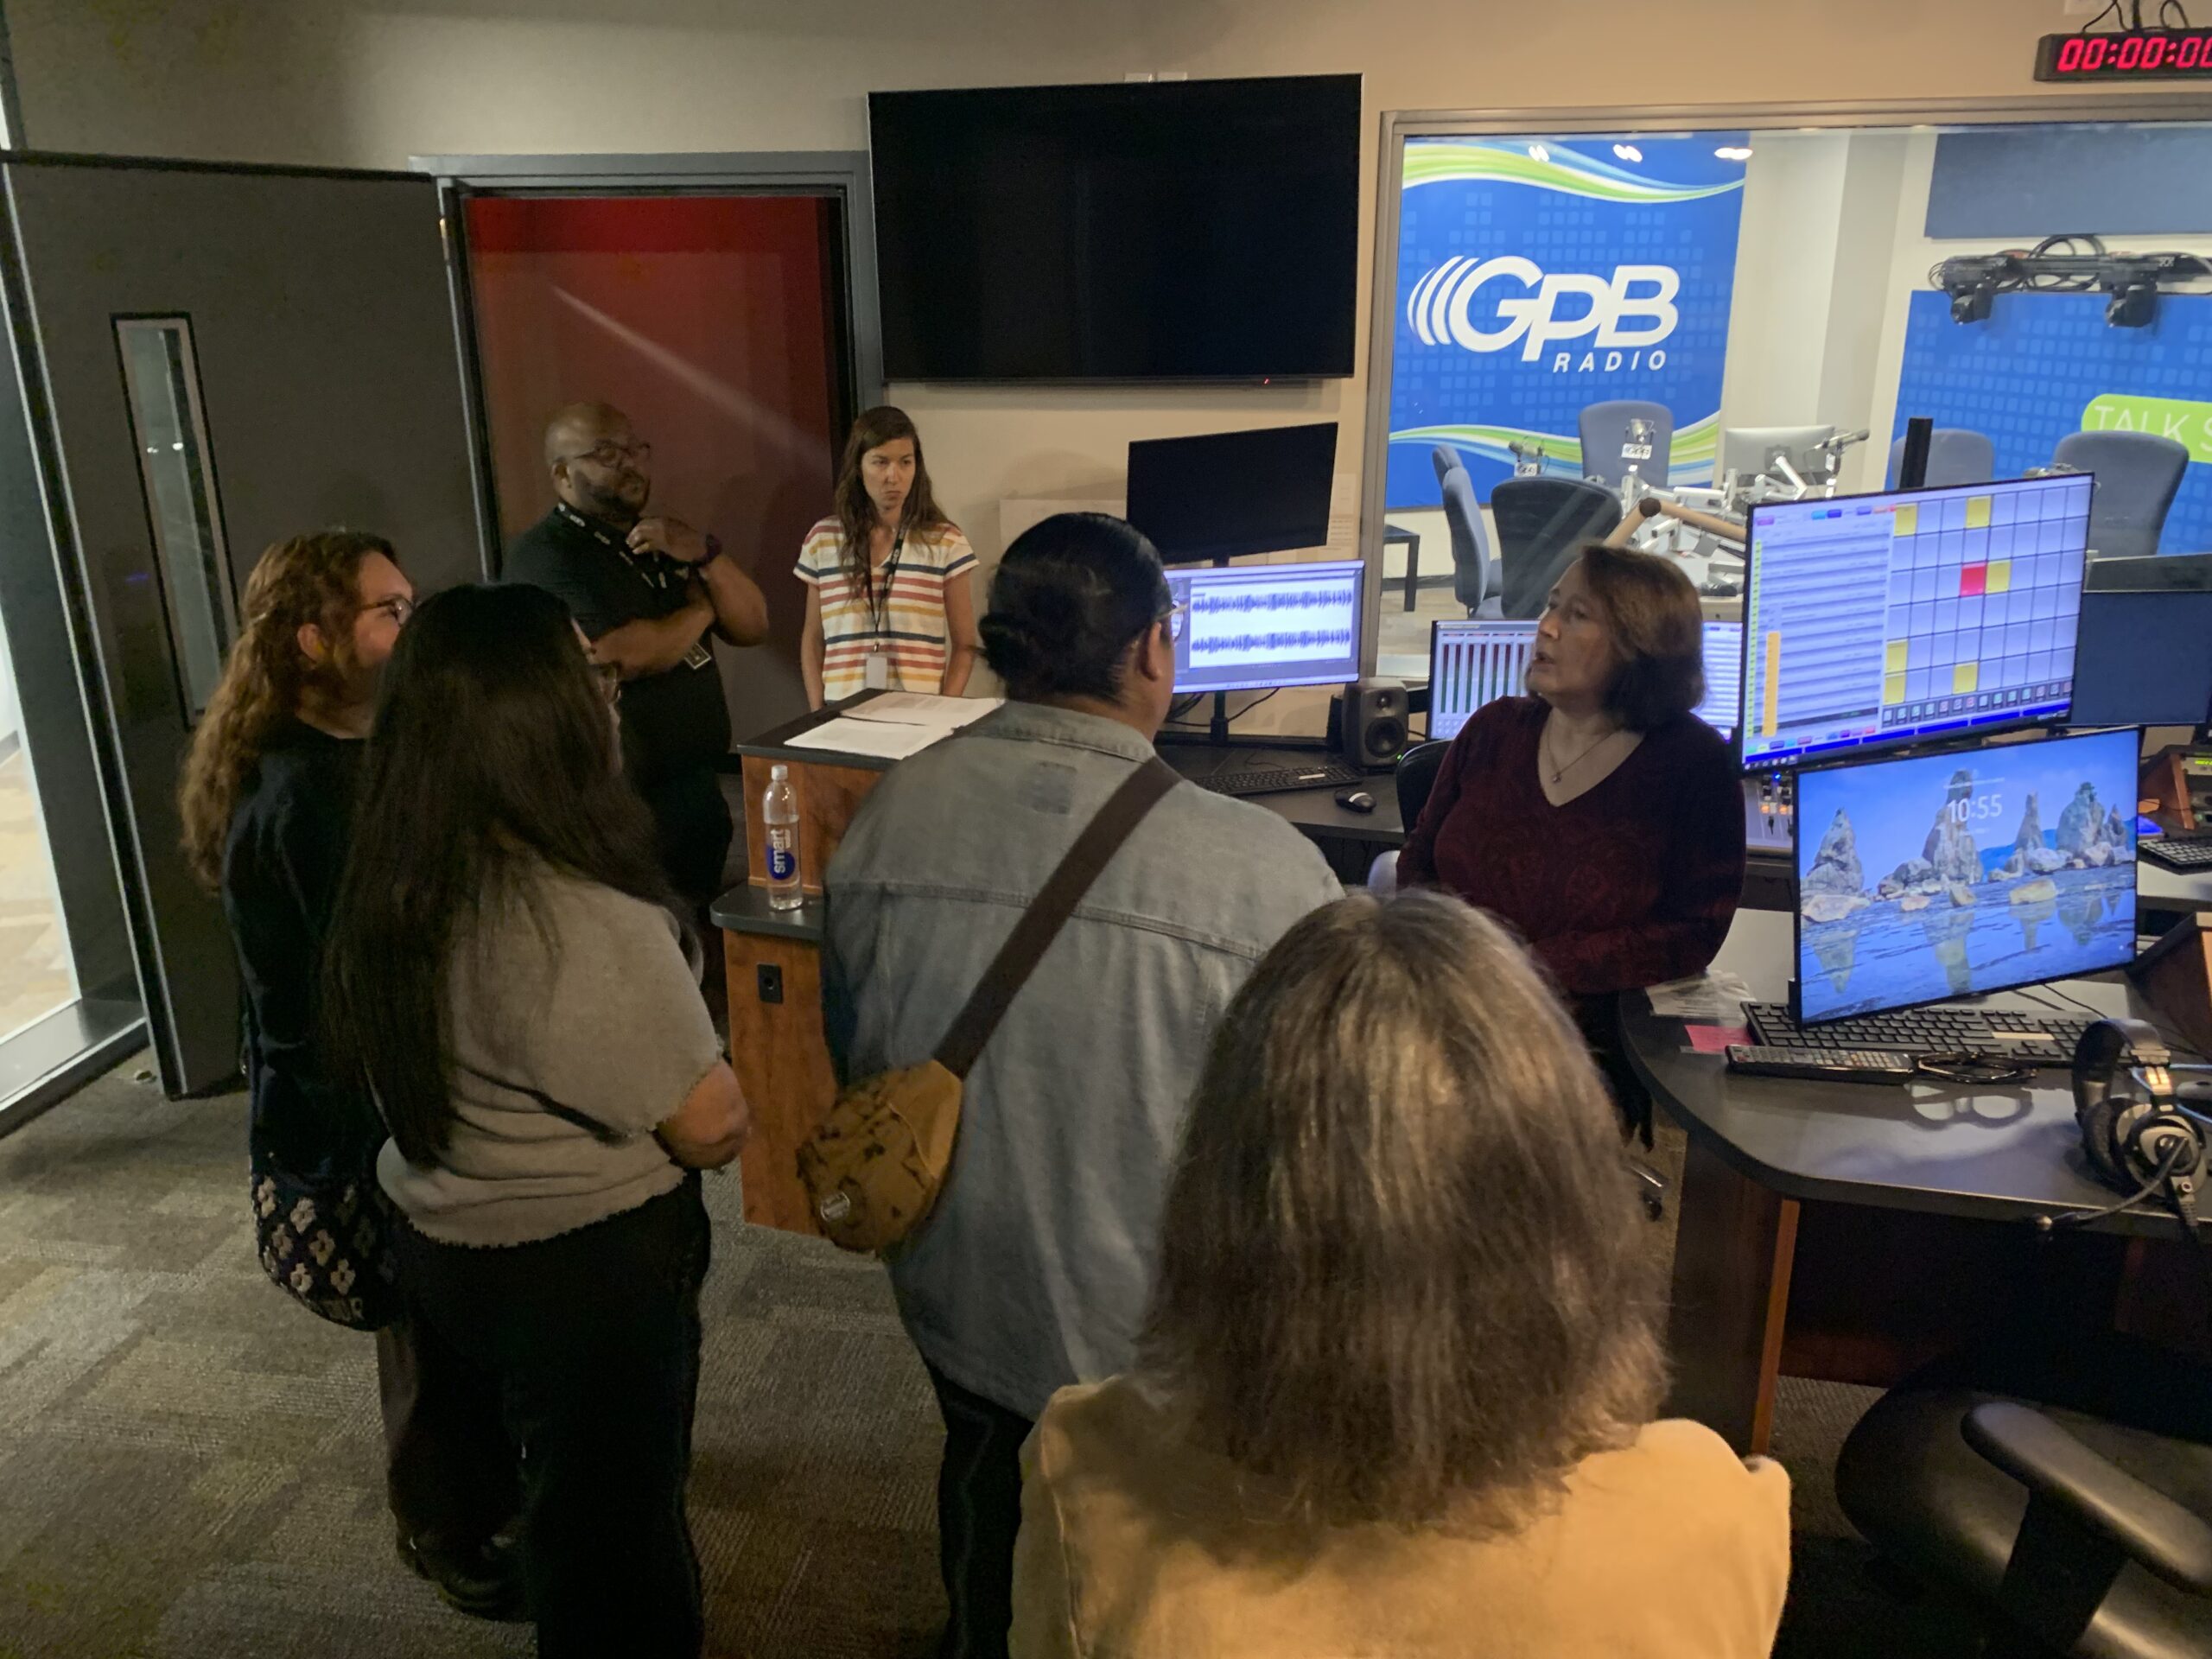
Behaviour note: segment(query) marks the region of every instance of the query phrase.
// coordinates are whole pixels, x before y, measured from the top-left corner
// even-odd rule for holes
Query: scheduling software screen
[[[1357,561],[1168,570],[1167,578],[1174,601],[1175,692],[1195,693],[1345,683],[1360,678],[1360,608],[1364,566]]]
[[[1433,740],[1455,737],[1475,710],[1497,698],[1523,694],[1528,660],[1537,627],[1536,622],[1448,620],[1432,624],[1429,734]],[[1732,737],[1740,703],[1742,624],[1707,620],[1703,626],[1703,656],[1707,692],[1695,714],[1726,737]]]
[[[1803,757],[1910,742],[1947,733],[2064,718],[2069,707],[2093,477],[2072,474],[2046,479],[1757,506],[1752,512],[1745,621],[1747,640],[1742,703],[1745,766],[1786,765]]]
[[[2133,960],[2136,924],[2135,804],[2139,734],[2133,728],[1807,769],[1796,778],[1799,1019],[1808,1021],[1870,1014],[2112,969]]]

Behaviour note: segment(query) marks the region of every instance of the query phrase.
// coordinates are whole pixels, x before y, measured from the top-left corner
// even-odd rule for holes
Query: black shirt
[[[234,812],[225,852],[222,899],[238,957],[245,992],[252,1141],[256,1154],[304,1181],[368,1177],[386,1132],[364,1087],[336,1084],[321,1065],[315,1031],[321,957],[346,854],[363,746],[288,720],[272,736]]]
[[[669,616],[686,605],[690,569],[662,554],[630,555],[620,533],[562,504],[517,538],[507,552],[503,579],[541,587],[563,600],[586,635],[594,640],[626,623]],[[733,730],[719,675],[704,638],[687,662],[664,672],[625,682],[621,710],[626,767],[648,798],[682,772],[713,768],[728,754]]]

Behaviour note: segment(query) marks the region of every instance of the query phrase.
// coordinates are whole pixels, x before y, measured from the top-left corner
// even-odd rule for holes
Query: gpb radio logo
[[[1592,337],[1592,346],[1577,361],[1570,351],[1554,352],[1551,372],[1587,372],[1664,367],[1668,353],[1659,347],[1678,327],[1681,276],[1674,268],[1652,264],[1617,266],[1611,279],[1580,273],[1547,274],[1525,257],[1507,256],[1482,260],[1462,255],[1424,274],[1408,300],[1407,317],[1425,345],[1454,344],[1478,354],[1501,352],[1520,342],[1522,361],[1534,363],[1559,344]],[[1504,285],[1517,284],[1522,293],[1516,296]],[[1487,308],[1478,319],[1476,310],[1478,302]]]

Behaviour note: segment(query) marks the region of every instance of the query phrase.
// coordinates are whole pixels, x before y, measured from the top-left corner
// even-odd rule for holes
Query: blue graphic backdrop
[[[1937,426],[1978,429],[1993,440],[1999,478],[2018,477],[2027,467],[2050,464],[2058,440],[2082,427],[2083,411],[2100,396],[2158,397],[2197,401],[2212,398],[2212,296],[2163,295],[2154,325],[2140,330],[2108,326],[2103,294],[2006,294],[1997,296],[1989,319],[1968,325],[1952,321],[1948,296],[1930,289],[1911,295],[1894,439],[1902,437],[1910,416],[1931,416]],[[2169,553],[2212,550],[2212,464],[2190,463],[2165,525],[2159,550]]]
[[[1588,404],[1631,397],[1665,404],[1675,418],[1671,475],[1677,483],[1709,480],[1717,450],[1719,410],[1739,226],[1745,160],[1715,154],[1746,144],[1743,133],[1708,132],[1690,138],[1621,140],[1583,136],[1570,139],[1415,138],[1407,141],[1402,189],[1386,502],[1392,508],[1434,507],[1440,498],[1429,454],[1440,443],[1459,450],[1482,499],[1514,467],[1507,444],[1517,438],[1542,443],[1548,473],[1581,476],[1578,416]],[[1665,280],[1624,274],[1623,267],[1656,267],[1673,273],[1680,289],[1668,296]],[[1596,313],[1610,310],[1618,344],[1588,327]],[[1478,283],[1478,268],[1495,260],[1526,262],[1492,270]],[[1548,299],[1544,278],[1571,282]]]

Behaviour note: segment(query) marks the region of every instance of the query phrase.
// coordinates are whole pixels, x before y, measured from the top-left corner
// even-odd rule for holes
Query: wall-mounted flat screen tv
[[[1344,377],[1353,372],[1362,80],[1340,75],[875,93],[870,96],[870,149],[886,375],[892,379],[1012,381],[1253,380]]]

